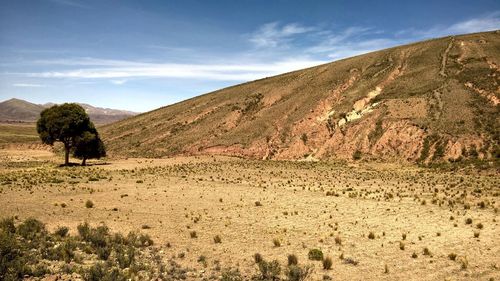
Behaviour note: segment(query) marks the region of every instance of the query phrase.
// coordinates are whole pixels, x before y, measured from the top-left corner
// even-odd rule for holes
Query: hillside
[[[281,75],[230,87],[149,112],[103,127],[102,132],[111,155],[154,157],[193,154],[221,154],[263,159],[294,159],[365,158],[403,160],[423,162],[446,160],[455,161],[465,158],[499,158],[499,112],[500,92],[499,81],[500,47],[500,31],[435,39],[383,50]]]
[[[0,120],[5,121],[17,121],[32,122],[36,120],[39,116],[40,112],[45,108],[43,105],[35,104],[22,100],[13,98],[0,103]]]
[[[41,111],[46,108],[55,104],[53,103],[49,103],[41,105],[18,99],[12,97],[12,99],[0,102],[0,121],[10,121],[33,122],[37,120]],[[87,112],[92,121],[97,124],[105,124],[115,122],[135,115],[136,113],[128,111],[96,107],[86,104],[80,104]]]

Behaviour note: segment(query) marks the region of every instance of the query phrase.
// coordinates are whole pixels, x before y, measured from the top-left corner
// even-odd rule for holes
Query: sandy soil
[[[500,180],[498,173],[435,172],[411,166],[403,167],[392,165],[262,161],[252,161],[223,157],[190,157],[167,159],[133,159],[98,161],[87,167],[58,168],[61,159],[45,151],[23,150],[1,150],[0,155],[0,217],[16,216],[18,220],[35,217],[45,222],[50,230],[65,224],[76,235],[76,224],[86,221],[94,225],[104,223],[114,231],[126,232],[134,230],[150,234],[166,261],[173,260],[189,269],[188,280],[199,280],[220,275],[213,263],[218,260],[223,268],[237,267],[248,279],[259,272],[252,256],[258,252],[267,260],[277,259],[285,267],[288,253],[297,255],[301,264],[313,264],[314,272],[309,280],[322,280],[326,274],[335,280],[493,280],[500,279],[500,233],[498,223]],[[307,253],[312,248],[321,249],[325,255],[333,258],[332,270],[323,270],[321,262],[308,260]],[[202,254],[207,258],[207,268],[197,261]],[[87,199],[94,203],[94,208],[85,208]],[[213,239],[218,234],[223,243],[215,244]],[[458,256],[454,261],[448,257],[452,252]],[[276,247],[272,241],[277,239],[282,246]],[[196,231],[197,238],[191,238],[191,231]],[[472,224],[466,224],[467,217],[472,219]],[[359,264],[348,263],[349,258]],[[372,231],[374,239],[367,238]],[[426,247],[430,255],[423,254]],[[399,249],[402,242],[405,250]]]

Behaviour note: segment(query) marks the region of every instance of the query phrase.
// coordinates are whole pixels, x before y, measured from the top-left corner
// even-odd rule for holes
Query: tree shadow
[[[60,167],[84,167],[97,166],[101,166],[110,165],[113,164],[108,162],[98,163],[87,163],[86,165],[82,166],[81,163],[71,163],[71,162],[67,164],[69,165],[61,164],[57,166]]]

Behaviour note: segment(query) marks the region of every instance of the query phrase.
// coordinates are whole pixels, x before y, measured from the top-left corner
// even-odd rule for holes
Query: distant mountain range
[[[42,110],[51,106],[55,105],[55,103],[36,104],[20,99],[13,98],[0,103],[0,121],[33,122],[37,120]],[[139,113],[129,111],[105,108],[95,107],[89,104],[79,103],[86,111],[92,121],[96,124],[105,124],[112,123],[135,115]]]

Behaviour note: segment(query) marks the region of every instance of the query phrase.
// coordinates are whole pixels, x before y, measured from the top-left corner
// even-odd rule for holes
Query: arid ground
[[[384,280],[500,280],[500,234],[498,220],[500,178],[495,170],[473,170],[443,171],[417,167],[369,163],[261,161],[222,157],[184,157],[165,159],[132,159],[91,161],[91,167],[58,167],[62,159],[48,150],[4,149],[0,151],[0,213],[2,218],[15,217],[16,224],[31,216],[45,223],[50,232],[61,226],[69,226],[71,235],[77,235],[77,225],[85,221],[93,227],[105,223],[112,232],[126,233],[132,231],[149,234],[155,243],[151,246],[165,264],[177,264],[183,268],[185,280],[218,280],[225,269],[238,268],[245,281],[260,273],[253,256],[259,252],[266,261],[277,260],[285,269],[289,253],[296,255],[300,265],[313,265],[313,272],[308,280]],[[320,249],[324,255],[333,258],[331,270],[324,270],[321,261],[310,260],[307,255],[311,249]],[[216,236],[221,239],[215,243]]]

